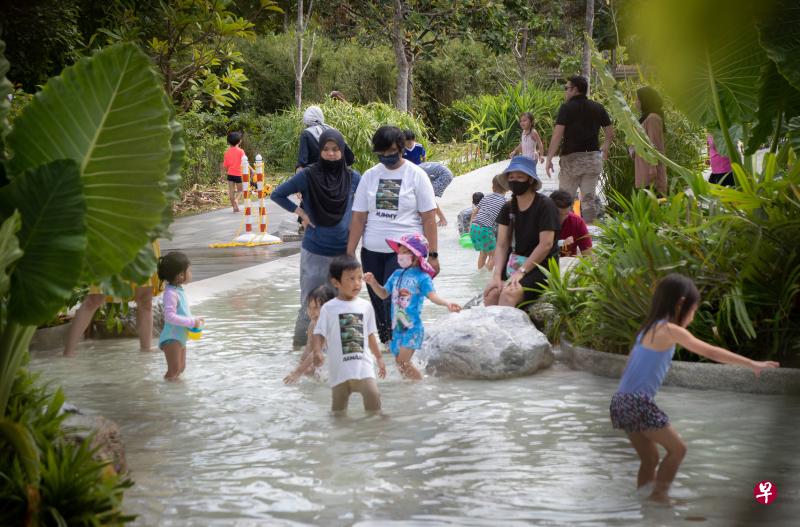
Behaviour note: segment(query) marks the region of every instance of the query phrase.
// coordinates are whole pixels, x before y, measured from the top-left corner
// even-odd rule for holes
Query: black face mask
[[[508,183],[509,187],[513,194],[513,195],[518,196],[525,193],[531,186],[531,183],[528,181],[509,181]]]
[[[342,159],[333,161],[326,160],[320,157],[319,161],[322,168],[325,172],[329,173],[334,172],[340,170],[341,165],[344,161]]]

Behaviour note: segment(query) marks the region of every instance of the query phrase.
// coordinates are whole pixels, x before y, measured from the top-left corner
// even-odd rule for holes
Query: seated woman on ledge
[[[540,295],[539,286],[547,281],[537,264],[547,267],[550,259],[558,261],[558,247],[556,242],[561,224],[556,206],[550,198],[538,192],[542,184],[536,173],[536,161],[524,156],[515,156],[500,178],[502,184],[511,190],[513,195],[511,201],[505,204],[499,213],[497,241],[495,252],[495,268],[491,278],[484,291],[484,304],[517,307],[520,303],[534,300]]]

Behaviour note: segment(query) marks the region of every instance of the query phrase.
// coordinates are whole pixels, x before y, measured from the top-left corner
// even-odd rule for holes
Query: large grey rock
[[[95,459],[108,463],[117,474],[126,473],[128,469],[120,430],[118,425],[112,421],[101,416],[93,416],[83,414],[79,412],[71,412],[62,424],[67,433],[67,439],[78,445],[88,439],[93,450]]]
[[[529,375],[552,365],[554,358],[552,348],[546,337],[534,326],[525,312],[511,307],[490,306],[486,307],[475,307],[457,314],[451,314],[439,320],[428,330],[425,342],[418,355],[420,359],[426,362],[426,371],[432,375],[477,379],[501,379]]]

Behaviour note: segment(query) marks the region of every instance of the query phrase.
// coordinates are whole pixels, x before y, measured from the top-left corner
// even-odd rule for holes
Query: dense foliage
[[[94,525],[127,521],[120,513],[121,490],[129,484],[94,459],[87,443],[75,445],[63,441],[58,414],[64,397],[58,392],[51,396],[32,385],[22,369],[27,360],[29,343],[38,325],[46,323],[69,301],[75,287],[83,283],[140,281],[151,273],[155,263],[149,242],[160,236],[169,224],[169,200],[174,198],[184,153],[181,131],[158,77],[146,55],[133,44],[112,45],[64,70],[60,76],[50,79],[15,118],[12,128],[8,122],[10,84],[5,77],[8,67],[0,41],[0,126],[5,147],[0,152],[3,178],[0,182],[0,448],[0,510],[14,519],[7,523],[31,525]]]
[[[196,183],[210,183],[219,179],[221,159],[227,146],[225,136],[230,131],[238,130],[244,133],[242,147],[252,160],[257,153],[262,155],[269,171],[284,173],[293,172],[297,160],[300,134],[304,128],[301,110],[293,109],[268,115],[261,115],[254,112],[243,112],[228,116],[220,112],[188,112],[179,116],[187,137],[187,162],[183,170],[182,187],[189,188]],[[377,128],[385,124],[392,124],[404,129],[413,129],[417,137],[417,141],[428,146],[427,130],[422,120],[382,103],[373,103],[361,105],[328,100],[321,104],[326,123],[338,129],[344,136],[355,155],[355,169],[363,171],[377,163],[372,153],[371,138]]]
[[[754,358],[779,360],[785,366],[800,366],[800,165],[791,116],[788,127],[783,120],[792,109],[763,94],[778,71],[784,96],[800,89],[800,66],[785,55],[786,51],[798,52],[798,44],[792,37],[800,20],[800,11],[787,9],[781,0],[760,6],[738,5],[742,12],[731,14],[741,26],[717,26],[711,31],[700,30],[710,8],[728,12],[729,5],[711,1],[700,10],[700,19],[686,18],[680,30],[698,46],[693,57],[683,56],[684,62],[699,61],[686,67],[704,73],[707,83],[683,85],[677,77],[665,86],[668,95],[675,95],[694,125],[716,126],[734,160],[735,190],[706,183],[695,167],[682,166],[653,149],[598,53],[593,60],[617,128],[645,159],[665,161],[682,180],[681,189],[662,204],[646,191],[613,196],[619,210],[601,225],[602,234],[592,260],[586,260],[565,277],[554,271],[545,297],[556,306],[560,317],[554,327],[565,332],[569,339],[605,350],[626,353],[647,310],[655,283],[668,272],[679,271],[695,279],[704,300],[691,329],[702,338]],[[771,134],[764,138],[773,153],[765,154],[761,170],[754,169],[755,161],[737,151],[731,139],[732,130],[747,131],[754,123],[769,123]],[[761,51],[749,48],[747,60],[742,60],[740,39],[759,33]],[[734,81],[738,72],[744,77],[754,70],[752,60],[761,62],[756,69],[764,78],[746,85]],[[649,5],[667,11],[676,7],[666,0]],[[680,99],[690,85],[696,91],[687,99]],[[702,110],[699,101],[710,101],[712,107]],[[704,54],[696,51],[710,46],[716,51]],[[684,17],[698,12],[687,6]]]
[[[520,115],[524,112],[532,112],[535,120],[535,128],[545,142],[552,136],[553,124],[559,107],[563,101],[563,91],[556,87],[543,85],[530,85],[526,88],[519,84],[506,86],[498,95],[485,94],[456,101],[453,105],[454,112],[460,115],[467,125],[466,138],[471,142],[481,145],[482,149],[494,159],[504,159],[519,144],[521,130],[518,123]]]

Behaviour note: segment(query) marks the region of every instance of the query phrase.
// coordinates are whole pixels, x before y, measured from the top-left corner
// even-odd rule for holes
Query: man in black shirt
[[[603,106],[587,98],[588,82],[583,76],[573,76],[568,79],[565,88],[565,103],[560,107],[549,148],[546,163],[546,171],[550,178],[553,169],[552,160],[560,146],[560,164],[559,187],[577,198],[576,192],[580,187],[581,209],[584,220],[590,224],[597,218],[597,206],[596,189],[603,163],[608,157],[608,153],[615,133],[609,115]],[[602,126],[605,136],[602,148],[599,146],[598,135]]]

